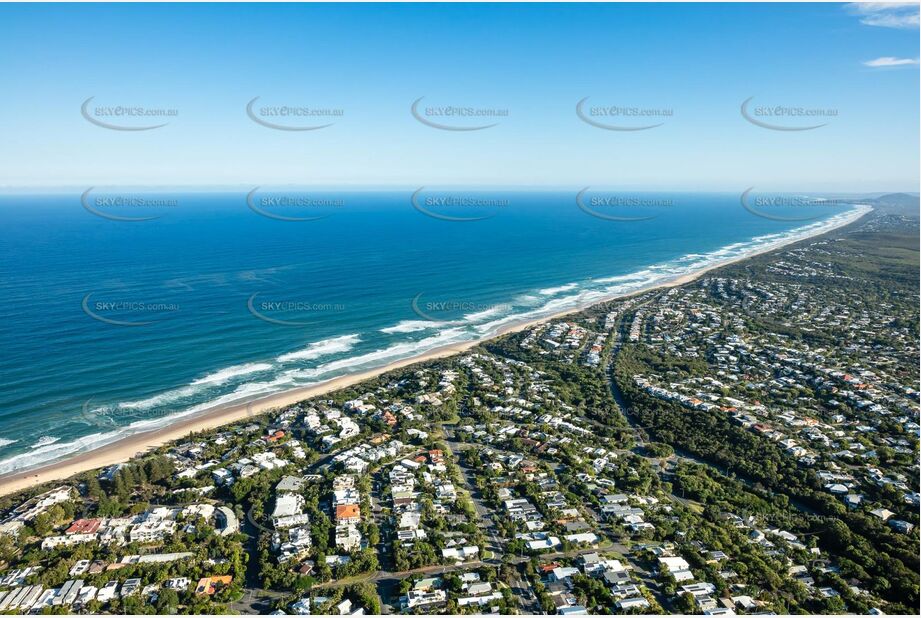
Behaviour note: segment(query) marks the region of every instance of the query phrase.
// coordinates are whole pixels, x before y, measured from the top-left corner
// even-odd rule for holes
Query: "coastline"
[[[782,240],[755,250],[750,253],[714,262],[696,270],[628,292],[601,298],[547,315],[508,324],[483,337],[464,342],[442,346],[368,370],[327,380],[311,386],[301,387],[255,399],[251,401],[220,406],[177,421],[165,427],[130,435],[95,449],[76,454],[33,469],[0,475],[0,497],[53,481],[61,481],[83,472],[123,462],[192,433],[210,430],[314,397],[340,390],[391,371],[419,363],[448,357],[462,353],[484,342],[546,322],[586,310],[590,307],[659,289],[672,288],[690,283],[712,271],[830,233],[857,222],[871,212],[872,208],[854,217],[816,230],[811,234]]]

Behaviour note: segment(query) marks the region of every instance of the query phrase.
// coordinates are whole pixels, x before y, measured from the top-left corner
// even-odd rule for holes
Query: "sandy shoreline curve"
[[[51,481],[62,480],[86,471],[123,462],[192,433],[210,430],[314,397],[342,389],[393,370],[432,360],[445,358],[462,353],[484,342],[605,303],[634,296],[654,290],[685,285],[716,269],[781,249],[789,245],[813,239],[857,222],[873,210],[871,208],[855,216],[816,230],[814,234],[781,240],[744,255],[718,261],[692,272],[632,291],[596,299],[590,302],[540,317],[509,324],[488,335],[470,341],[442,346],[362,372],[333,378],[311,386],[301,387],[244,402],[222,406],[182,419],[162,428],[130,435],[95,449],[70,456],[34,469],[0,475],[0,497]]]

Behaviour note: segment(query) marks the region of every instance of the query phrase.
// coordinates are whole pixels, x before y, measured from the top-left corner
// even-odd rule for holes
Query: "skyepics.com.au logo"
[[[413,313],[424,320],[441,324],[460,323],[459,318],[463,316],[469,318],[479,316],[485,317],[510,312],[514,307],[507,303],[488,303],[467,299],[450,298],[437,300],[433,299],[426,300],[422,298],[425,293],[421,292],[411,299],[410,307]]]
[[[178,109],[165,107],[148,107],[139,105],[101,104],[94,103],[95,95],[86,99],[81,106],[81,114],[87,121],[96,126],[110,130],[132,132],[147,131],[164,127],[170,122],[163,119],[172,119],[179,115]]]
[[[129,407],[122,408],[116,405],[100,405],[94,402],[96,398],[92,397],[84,402],[75,422],[102,430],[112,430],[129,425],[133,422],[152,419],[149,415],[150,411],[139,408]],[[175,410],[163,411],[157,409],[158,416],[165,416]]]
[[[425,97],[420,97],[413,102],[410,110],[413,117],[421,123],[429,127],[445,131],[466,132],[483,130],[497,126],[503,120],[510,116],[507,108],[448,104],[444,105],[423,105],[422,102]]]
[[[575,200],[578,208],[583,212],[595,218],[609,221],[628,222],[646,221],[656,218],[665,209],[675,206],[674,199],[657,196],[637,194],[630,194],[622,192],[609,192],[591,191],[591,187],[586,187],[577,193]]]
[[[420,187],[410,196],[410,201],[413,208],[424,215],[440,220],[454,222],[468,222],[479,221],[491,218],[511,204],[510,200],[506,197],[479,192],[462,192],[446,190],[438,191]]]
[[[793,541],[791,534],[797,537],[805,537],[819,535],[833,529],[835,525],[840,524],[840,517],[836,517],[801,511],[753,512],[743,510],[736,512],[736,516],[749,525],[770,527],[769,535],[787,542]]]
[[[142,300],[111,294],[103,296],[90,292],[83,297],[81,304],[82,311],[91,318],[102,323],[114,326],[127,327],[136,327],[147,326],[159,323],[180,310],[180,304],[173,302]]]
[[[853,205],[853,201],[834,198],[823,198],[785,194],[763,194],[753,195],[754,187],[749,187],[740,195],[740,202],[743,208],[750,213],[759,217],[776,221],[794,222],[815,220],[828,214],[829,209],[849,207]]]
[[[325,314],[340,313],[346,310],[346,306],[341,303],[299,299],[284,299],[265,296],[260,292],[255,292],[247,300],[247,311],[256,318],[269,324],[292,327],[301,327],[313,325]]]
[[[177,198],[165,195],[122,191],[99,191],[94,187],[90,187],[81,194],[80,201],[84,209],[96,216],[113,221],[126,222],[137,222],[148,221],[160,218],[164,212],[178,207],[180,202]]]
[[[754,125],[766,129],[784,132],[793,132],[813,130],[826,126],[828,121],[816,124],[816,120],[824,120],[838,118],[838,110],[834,108],[807,107],[796,105],[777,104],[773,105],[756,105],[752,103],[754,97],[750,97],[741,104],[741,114],[744,119]]]
[[[102,406],[97,406],[93,404],[93,397],[83,403],[79,417],[78,422],[97,428],[110,430],[118,427],[118,422],[114,419],[110,408]]]
[[[246,203],[249,209],[262,216],[279,221],[294,222],[316,221],[327,217],[341,209],[347,204],[343,195],[322,193],[292,192],[274,192],[267,190],[263,191],[261,187],[255,187],[246,195]]]
[[[345,115],[344,109],[333,107],[314,106],[299,104],[294,105],[282,104],[276,105],[256,104],[261,97],[257,96],[250,100],[246,106],[246,114],[254,122],[264,127],[276,130],[294,132],[314,131],[327,128],[332,126]]]
[[[666,121],[674,116],[674,109],[666,107],[650,107],[622,105],[588,105],[589,97],[585,97],[576,104],[576,113],[579,119],[594,127],[610,131],[632,132],[652,129],[662,126]]]

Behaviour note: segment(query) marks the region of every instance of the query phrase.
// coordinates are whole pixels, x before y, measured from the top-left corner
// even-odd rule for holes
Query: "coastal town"
[[[328,615],[415,614],[913,614],[919,609],[919,431],[918,218],[884,204],[854,225],[707,273],[690,284],[641,292],[493,339],[457,355],[406,367],[337,391],[176,441],[122,463],[0,498],[0,613],[218,613]]]

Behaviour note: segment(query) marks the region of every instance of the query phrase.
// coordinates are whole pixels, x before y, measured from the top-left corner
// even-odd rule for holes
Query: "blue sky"
[[[74,5],[0,5],[0,82],[7,86],[0,104],[0,186],[179,185],[400,185],[467,184],[527,186],[611,185],[658,190],[739,190],[752,185],[774,190],[837,191],[917,190],[919,163],[919,86],[917,9],[831,4],[453,4],[324,4]],[[91,96],[94,106],[128,105],[178,110],[165,127],[147,131],[114,131],[94,125],[80,114],[81,104]],[[245,104],[259,95],[259,104],[342,110],[332,127],[314,131],[278,131],[249,120]],[[423,107],[468,106],[509,111],[495,127],[477,131],[443,131],[414,120],[409,106],[423,96]],[[672,110],[661,126],[644,131],[607,131],[578,119],[575,104],[586,96],[592,105]],[[775,132],[744,120],[739,105],[751,96],[754,106],[783,106],[836,111],[820,129]],[[617,118],[618,126],[651,124],[635,118]],[[782,118],[783,126],[813,124],[810,120]]]

